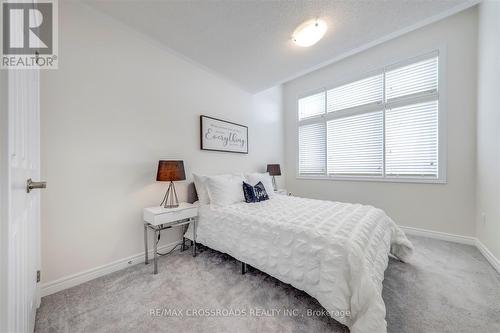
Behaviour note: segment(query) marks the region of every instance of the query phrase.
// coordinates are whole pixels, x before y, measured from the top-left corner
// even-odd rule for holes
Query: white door
[[[40,142],[39,77],[39,70],[9,70],[7,74],[8,98],[8,149],[7,202],[7,293],[7,332],[33,332],[36,310],[40,302],[40,295],[37,280],[37,272],[40,268],[40,189],[35,189],[28,192],[27,185],[27,179],[38,181],[40,176]]]

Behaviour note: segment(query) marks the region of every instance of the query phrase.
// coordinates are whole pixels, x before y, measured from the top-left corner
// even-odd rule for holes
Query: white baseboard
[[[470,245],[476,245],[476,237],[465,236],[436,231],[411,227],[403,226],[399,227],[406,233],[410,235],[414,235],[419,236],[452,242]]]
[[[144,252],[143,252],[110,263],[71,275],[41,285],[41,297],[46,296],[75,286],[97,278],[114,272],[135,264],[144,263],[145,259],[144,256]],[[175,247],[180,242],[178,241],[161,246],[157,251],[168,251]],[[150,264],[153,255],[153,251],[149,251]]]
[[[400,228],[408,234],[441,240],[470,245],[475,246],[498,273],[500,274],[500,260],[494,256],[491,252],[480,240],[475,237],[464,236],[435,231],[424,229],[416,228],[412,227],[400,226]]]
[[[481,253],[496,270],[496,271],[500,273],[500,260],[494,256],[484,244],[478,239],[476,239],[476,243],[475,244],[478,249]]]

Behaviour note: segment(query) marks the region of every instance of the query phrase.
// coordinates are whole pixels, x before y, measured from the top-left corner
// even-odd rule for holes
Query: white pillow
[[[249,184],[253,186],[255,186],[259,181],[263,184],[266,191],[269,197],[273,196],[274,194],[274,189],[271,176],[267,172],[265,173],[258,173],[246,174],[246,179]]]
[[[202,175],[194,174],[193,172],[193,177],[199,203],[202,204],[208,204],[210,203],[210,199],[208,193],[206,185],[207,177]]]
[[[217,176],[207,176],[206,175],[207,179],[206,183],[211,204],[221,206],[229,205],[235,203],[244,201],[244,196],[242,187],[243,181],[243,176],[227,175],[219,175]]]

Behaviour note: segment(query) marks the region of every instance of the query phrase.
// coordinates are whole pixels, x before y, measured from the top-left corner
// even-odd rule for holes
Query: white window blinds
[[[408,97],[415,94],[422,93],[433,93],[437,91],[438,81],[438,57],[433,57],[428,59],[389,71],[386,74],[386,97],[387,101],[402,97]]]
[[[383,68],[371,76],[299,99],[298,103],[299,133],[299,150],[298,163],[299,175],[307,175],[331,177],[356,177],[388,179],[439,179],[440,168],[439,139],[439,84],[438,80],[439,60],[437,52],[399,64]]]
[[[327,111],[332,112],[363,105],[374,103],[382,103],[383,97],[383,75],[380,74],[332,89],[327,91]]]
[[[320,115],[325,113],[325,91],[317,94],[306,97],[299,100],[299,120],[301,120],[312,117]]]
[[[303,175],[317,175],[325,173],[326,161],[326,131],[324,123],[316,123],[312,124],[306,125],[299,127],[299,173]]]
[[[327,128],[328,174],[335,175],[382,175],[383,159],[383,111],[369,113],[336,119],[332,120],[327,123]]]
[[[386,173],[389,175],[399,175],[432,176],[437,175],[438,169],[438,152],[437,148],[438,138],[438,104],[436,100],[431,102],[404,106],[386,110]]]

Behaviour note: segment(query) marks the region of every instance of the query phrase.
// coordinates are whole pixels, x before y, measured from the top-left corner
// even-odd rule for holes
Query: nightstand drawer
[[[198,207],[195,205],[191,205],[187,207],[181,205],[179,208],[167,209],[161,207],[157,207],[145,209],[143,215],[144,221],[153,225],[157,225],[175,222],[181,220],[196,217],[198,214]]]

